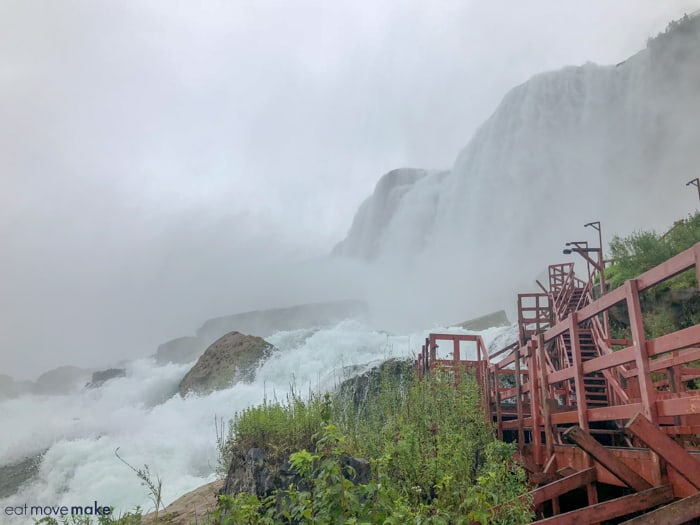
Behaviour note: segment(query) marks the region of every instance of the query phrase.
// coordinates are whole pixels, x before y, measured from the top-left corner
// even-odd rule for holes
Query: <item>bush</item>
[[[677,221],[671,229],[662,236],[650,231],[644,231],[636,232],[626,237],[615,236],[609,245],[613,260],[613,265],[606,270],[606,278],[611,289],[621,286],[626,280],[635,278],[642,273],[658,265],[675,255],[691,247],[700,240],[700,212],[683,220]],[[687,272],[668,281],[668,287],[676,288],[697,285],[697,281],[694,272]]]
[[[471,374],[465,374],[458,385],[444,377],[404,380],[384,373],[380,388],[358,405],[351,396],[311,396],[307,403],[292,395],[290,405],[266,403],[237,415],[231,425],[232,447],[260,447],[266,450],[283,451],[298,446],[288,457],[300,480],[298,484],[262,499],[242,494],[222,497],[219,511],[220,523],[329,523],[495,523],[510,524],[529,523],[532,518],[524,470],[512,460],[514,447],[494,440],[491,426],[484,419],[476,383]],[[367,484],[354,484],[346,463],[341,460],[349,455],[369,459],[373,474]],[[300,439],[292,439],[280,429],[294,427]],[[308,435],[314,427],[316,434]]]

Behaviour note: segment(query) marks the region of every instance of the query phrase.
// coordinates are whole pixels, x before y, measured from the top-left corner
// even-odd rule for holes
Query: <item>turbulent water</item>
[[[167,504],[186,492],[214,479],[217,460],[215,418],[231,418],[236,411],[260,402],[265,397],[283,399],[292,388],[299,393],[330,390],[347,377],[349,368],[357,373],[385,358],[415,355],[428,332],[402,336],[393,336],[375,331],[356,321],[345,321],[329,329],[280,332],[266,339],[280,349],[258,369],[254,383],[242,384],[207,396],[182,398],[176,393],[178,383],[191,365],[156,366],[152,359],[137,360],[128,364],[126,377],[108,381],[102,388],[81,390],[66,396],[28,396],[0,403],[0,465],[14,463],[26,457],[46,450],[36,475],[15,494],[0,501],[0,512],[7,506],[38,505],[77,505],[99,503],[113,506],[119,511],[128,511],[138,505],[145,509],[152,508],[147,491],[132,472],[114,456],[115,448],[130,464],[140,468],[145,464],[162,479],[164,500]],[[507,344],[514,335],[513,328],[495,328],[481,332],[487,345],[499,346]],[[0,513],[0,522],[10,524],[31,523],[27,518],[11,518]],[[431,330],[465,333],[464,329],[438,329]]]

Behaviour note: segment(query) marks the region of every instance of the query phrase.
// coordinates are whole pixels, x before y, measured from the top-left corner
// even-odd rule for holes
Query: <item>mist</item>
[[[0,274],[0,371],[24,380],[59,365],[97,366],[152,353],[160,342],[191,333],[211,316],[341,298],[367,299],[377,326],[397,330],[458,321],[508,303],[507,293],[487,295],[488,282],[478,285],[461,269],[473,254],[439,251],[398,267],[390,258],[371,267],[363,262],[325,259],[335,244],[346,236],[356,211],[383,174],[397,167],[448,168],[510,89],[540,72],[589,61],[613,65],[636,52],[671,20],[700,7],[699,1],[556,2],[540,0],[523,5],[503,2],[361,2],[343,6],[308,2],[209,2],[203,7],[180,1],[139,4],[4,2],[0,7]],[[531,284],[535,270],[526,268],[517,280]]]

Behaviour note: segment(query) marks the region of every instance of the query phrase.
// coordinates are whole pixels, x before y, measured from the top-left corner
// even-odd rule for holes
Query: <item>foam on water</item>
[[[28,396],[0,403],[0,465],[13,463],[29,455],[45,451],[38,475],[15,495],[0,501],[0,509],[10,505],[72,505],[91,504],[94,500],[124,512],[139,506],[149,511],[152,507],[147,491],[129,468],[115,457],[115,450],[133,466],[140,468],[145,464],[162,479],[164,504],[168,504],[181,495],[214,479],[217,460],[215,418],[229,419],[238,411],[272,397],[283,400],[293,387],[299,393],[331,389],[348,376],[350,370],[360,374],[369,364],[393,357],[408,357],[416,354],[425,336],[431,331],[468,333],[458,328],[436,328],[411,335],[393,336],[372,330],[357,321],[345,321],[329,329],[280,332],[268,338],[279,350],[259,368],[255,381],[200,397],[190,396],[184,399],[177,395],[177,385],[192,364],[157,366],[152,359],[139,359],[128,364],[126,377],[113,379],[99,389],[85,389],[68,396]],[[510,328],[495,328],[481,332],[487,345],[513,332]],[[10,518],[0,515],[0,523],[23,523],[22,518]]]

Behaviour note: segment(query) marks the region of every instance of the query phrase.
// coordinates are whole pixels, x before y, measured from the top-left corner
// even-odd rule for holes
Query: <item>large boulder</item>
[[[255,376],[255,370],[263,360],[270,356],[274,348],[271,344],[259,337],[242,334],[238,332],[230,332],[211,344],[193,367],[185,376],[179,386],[179,392],[183,397],[189,393],[202,394],[207,394],[213,391],[227,388],[238,382],[251,382]]]

